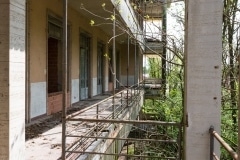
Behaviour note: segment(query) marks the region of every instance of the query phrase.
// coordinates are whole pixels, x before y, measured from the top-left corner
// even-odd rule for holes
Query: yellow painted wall
[[[45,3],[41,3],[41,1],[37,1],[31,0],[33,1],[29,1],[29,7],[28,18],[29,16],[28,23],[28,31],[29,39],[28,37],[29,43],[28,41],[29,46],[30,62],[30,81],[33,82],[41,82],[46,81],[46,74],[45,76],[46,70],[46,45],[47,47],[46,37],[47,33],[46,28],[46,9],[41,9],[46,7]]]
[[[56,15],[61,17],[62,13],[62,0],[29,0],[28,26],[29,30],[28,31],[30,62],[30,83],[37,82],[42,82],[46,81],[47,65],[47,19],[48,11]],[[79,38],[80,32],[88,32],[90,35],[92,40],[91,44],[91,57],[90,59],[92,63],[91,68],[91,78],[97,77],[97,40],[100,40],[106,44],[107,44],[108,36],[103,31],[96,27],[91,27],[88,19],[79,14],[76,10],[69,8],[68,13],[68,21],[71,27],[71,33],[70,37],[71,37],[70,41],[71,43],[70,47],[71,53],[71,79],[79,79]]]
[[[127,44],[123,44],[121,47],[122,49],[122,53],[120,54],[121,60],[121,67],[122,65],[121,71],[121,75],[127,75],[128,58],[128,46]],[[134,45],[130,45],[129,54],[129,75],[134,75],[135,69],[135,49]]]

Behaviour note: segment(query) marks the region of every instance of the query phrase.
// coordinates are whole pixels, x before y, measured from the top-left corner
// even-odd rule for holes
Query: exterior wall
[[[48,13],[54,14],[61,18],[62,13],[62,9],[61,4],[58,0],[43,0],[39,1],[33,0],[28,0],[28,18],[29,16],[28,23],[29,57],[30,65],[29,63],[30,74],[30,108],[31,106],[30,113],[31,113],[30,117],[33,118],[41,115],[53,113],[60,109],[55,109],[62,103],[53,101],[52,102],[53,96],[60,101],[59,97],[61,97],[63,93],[55,94],[57,93],[49,94],[47,92],[48,88],[47,83],[47,46],[48,30],[47,21]],[[70,25],[70,31],[71,29],[70,38],[70,62],[71,62],[70,66],[71,74],[70,83],[71,103],[78,102],[80,93],[79,90],[79,54],[80,48],[79,43],[79,38],[80,32],[84,32],[89,34],[91,38],[90,59],[90,90],[89,97],[93,96],[97,94],[97,50],[97,41],[99,40],[105,44],[106,46],[108,38],[106,34],[96,27],[91,27],[87,18],[83,16],[77,11],[69,7],[68,14],[68,21]],[[108,76],[104,72],[104,85],[106,85],[106,81],[108,81]],[[108,86],[104,86],[104,91],[108,91]],[[109,67],[106,63],[105,68]],[[55,105],[52,104],[56,102]]]
[[[127,78],[128,76],[128,85],[130,86],[134,84],[134,82],[135,80],[137,84],[138,78],[138,77],[134,76],[139,74],[137,72],[136,74],[137,67],[142,68],[142,62],[140,65],[139,62],[143,61],[138,59],[142,58],[143,57],[139,56],[138,49],[138,47],[136,47],[136,52],[135,50],[135,46],[131,44],[130,43],[129,50],[129,69],[128,66],[128,45],[126,44],[124,44],[121,46],[122,50],[120,57],[121,61],[121,73],[120,75],[122,84],[126,86],[127,84]],[[135,65],[135,51],[137,55],[138,53],[136,60],[136,67]],[[129,72],[127,76],[127,69],[129,70],[128,73]]]
[[[79,101],[79,95],[80,97],[79,88],[79,79],[72,79],[71,82],[72,80],[71,85],[72,83],[71,87],[72,85],[71,94],[71,103],[75,103]]]
[[[93,96],[97,95],[97,78],[93,77],[95,78],[92,78],[92,84],[93,88],[92,86],[93,90],[92,88],[92,94]]]
[[[104,86],[103,87],[103,91],[105,92],[109,90],[108,85],[109,79],[108,75],[108,71],[109,65],[108,67],[108,62],[107,58],[104,58],[104,62],[103,67],[104,65],[103,73],[104,79],[103,77],[103,82]],[[109,49],[109,46],[107,45],[106,44],[105,49],[106,54]]]
[[[222,19],[222,1],[216,0],[208,0],[194,1],[188,0],[186,10],[187,15],[186,32],[186,59],[185,66],[186,64],[185,79],[185,121],[186,125],[185,130],[184,144],[185,158],[183,159],[190,160],[196,159],[203,160],[210,159],[210,140],[209,129],[212,124],[220,134],[220,122],[221,100],[221,59],[222,47],[221,43]],[[219,156],[219,145],[215,142],[215,151]]]
[[[48,107],[47,114],[50,115],[50,114],[58,112],[62,110],[62,104],[63,106],[62,101],[63,103],[62,99],[63,95],[62,93],[51,93],[50,95],[49,93],[48,100]],[[68,96],[67,99],[68,103],[67,101],[68,106],[70,106],[70,94],[66,95]]]
[[[130,86],[134,84],[134,79],[135,81],[134,77],[135,79],[134,75],[128,75],[130,76],[125,75],[121,75],[121,81],[122,79],[121,83],[125,86],[127,86],[127,84]]]
[[[141,27],[140,26],[137,22],[138,22],[138,21],[134,13],[134,11],[132,7],[131,6],[130,1],[122,1],[120,4],[119,2],[115,0],[111,0],[111,1],[114,5],[119,11],[121,10],[120,14],[122,18],[125,22],[127,26],[129,26],[130,31],[133,33],[137,33]],[[139,34],[133,34],[133,35],[140,43],[140,45],[142,49],[144,48],[143,43],[144,45],[144,39],[143,35]],[[130,15],[132,16],[129,16]]]
[[[0,159],[5,160],[9,159],[14,160],[21,159],[25,159],[25,148],[24,150],[25,142],[25,0],[4,0],[0,2],[0,23],[1,21],[0,30],[0,108],[0,129]]]
[[[104,89],[103,87],[104,90],[102,91],[107,92],[109,89],[108,82],[109,84],[108,80],[108,76],[105,76],[104,81]]]
[[[46,107],[47,103],[46,86],[46,82],[39,82],[35,83],[31,83],[31,93],[30,97],[31,101],[30,105],[31,107],[31,117],[29,118],[33,118],[36,117],[40,115],[43,115],[47,113]]]

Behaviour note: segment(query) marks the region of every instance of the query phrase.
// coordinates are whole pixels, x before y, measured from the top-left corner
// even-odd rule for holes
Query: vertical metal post
[[[134,57],[135,61],[134,59],[135,63],[135,67],[134,80],[134,85],[136,85],[137,73],[138,73],[137,70],[137,50],[136,46],[137,48],[136,41],[135,39],[134,46]]]
[[[129,61],[130,47],[130,39],[128,34],[128,40],[127,44],[128,42],[127,48],[128,46],[127,51],[127,88],[129,85]]]
[[[162,12],[163,10],[162,17],[163,17],[162,20],[162,39],[163,45],[162,62],[162,87],[163,85],[162,90],[163,88],[162,93],[165,98],[166,94],[166,72],[167,68],[166,63],[166,57],[167,59],[166,53],[167,37],[167,18],[166,14],[167,6],[166,0],[164,0],[162,4]]]
[[[127,56],[127,87],[129,87],[129,55],[130,49],[129,42],[130,44],[129,40],[130,42],[129,38],[129,34],[128,37],[128,43],[127,41],[128,45]],[[127,89],[127,108],[129,104],[129,94],[128,96],[129,92],[129,89]]]
[[[115,116],[114,111],[115,113],[115,93],[116,77],[116,47],[115,43],[116,29],[115,31],[116,27],[116,20],[114,19],[116,19],[115,15],[116,17],[115,10],[115,6],[113,9],[114,20],[113,18],[113,76],[112,74],[113,78],[113,92],[112,107],[112,111],[113,109],[112,116],[113,120]]]
[[[66,146],[66,116],[67,98],[67,79],[68,79],[67,76],[67,56],[68,58],[67,53],[67,6],[68,0],[63,0],[63,97],[62,114],[62,160],[65,160],[66,154],[65,150]]]
[[[99,105],[97,105],[96,112],[96,119],[100,118],[99,117]],[[98,122],[96,122],[96,136],[97,138],[98,136]],[[96,138],[96,142],[98,139]]]
[[[131,103],[133,100],[133,93],[134,87],[131,87]]]
[[[129,152],[129,148],[128,144],[129,146],[128,141],[127,139],[126,143],[127,141],[127,160],[130,158],[128,156]]]
[[[123,92],[121,92],[121,102],[120,100],[121,104],[121,114],[123,111]]]
[[[240,160],[240,73],[239,75],[240,71],[240,50],[238,47],[238,53],[239,51],[238,56],[238,60],[239,58],[238,63],[238,68],[239,66],[238,71],[238,76],[239,74],[238,79],[239,79],[238,86],[238,96],[239,94],[238,101],[238,144],[237,153],[239,156],[238,155],[238,160]],[[238,38],[240,35],[240,30],[239,28],[239,33]]]
[[[182,138],[182,125],[179,125],[178,127],[179,131],[178,140],[178,160],[181,160],[182,158],[182,144],[181,146]]]
[[[213,158],[214,148],[214,137],[212,133],[213,133],[214,129],[214,128],[212,125],[209,130],[210,136],[210,160],[213,160],[214,156]]]
[[[26,101],[25,113],[26,115],[26,123],[30,123],[31,121],[31,115],[30,117],[31,113],[30,100],[30,86],[29,88],[30,84],[30,62],[29,45],[29,38],[28,34],[29,28],[29,4],[28,0],[26,0],[26,13],[25,11],[26,17],[25,21],[26,25],[26,29],[25,31],[26,39],[25,43],[26,53],[26,97],[25,95]]]

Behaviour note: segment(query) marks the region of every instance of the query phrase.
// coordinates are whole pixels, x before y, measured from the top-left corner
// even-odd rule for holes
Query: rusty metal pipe
[[[64,74],[63,72],[63,97],[62,114],[62,160],[65,160],[66,158],[66,150],[65,152],[66,144],[66,115],[67,99],[68,95],[67,94],[67,82],[68,84],[67,77],[67,42],[67,27],[68,5],[68,0],[63,0],[63,35],[63,70]]]
[[[212,133],[214,136],[218,141],[229,153],[232,157],[233,158],[236,160],[238,159],[238,155],[237,154],[224,140],[220,137],[216,131],[213,131]]]
[[[142,155],[138,155],[122,154],[111,153],[95,152],[79,151],[69,151],[67,150],[66,152],[74,153],[91,154],[108,155],[123,156],[131,157],[144,158],[154,158],[161,159],[172,160],[176,160],[176,157],[166,157],[154,156]]]
[[[80,121],[95,122],[100,122],[115,123],[122,123],[137,124],[153,124],[157,125],[170,126],[179,126],[183,125],[181,123],[171,122],[156,121],[152,121],[148,120],[146,121],[140,120],[142,121],[136,120],[124,120],[108,119],[93,119],[81,118],[77,118],[75,119],[68,119],[68,121]]]
[[[217,155],[213,152],[213,156],[215,160],[220,160]]]
[[[88,136],[82,135],[84,136],[78,135],[67,135],[67,137],[76,137],[87,138],[91,138],[95,139],[93,138],[102,139],[109,139],[118,140],[122,140],[135,141],[133,142],[138,141],[145,141],[152,142],[167,143],[177,143],[177,141],[175,140],[170,140],[172,139],[167,140],[151,139],[146,139],[130,138],[124,138],[116,137],[112,138],[114,137],[110,137],[94,136]]]
[[[234,160],[237,160],[238,158],[238,154],[224,141],[219,134],[215,131],[213,127],[211,127],[209,131],[210,131],[210,134],[214,136],[219,143],[224,147]],[[213,153],[214,152],[210,153],[213,154]]]

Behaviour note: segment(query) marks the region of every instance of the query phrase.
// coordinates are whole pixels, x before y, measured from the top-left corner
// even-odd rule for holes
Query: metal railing
[[[145,99],[153,99],[160,98],[161,95],[160,92],[162,88],[160,87],[162,87],[161,83],[162,85],[161,79],[157,78],[146,78],[141,84],[143,85],[145,92]]]
[[[215,131],[213,126],[211,126],[209,130],[210,136],[210,160],[220,160],[220,158],[215,154],[214,149],[214,139],[216,139],[223,147],[231,156],[234,160],[238,160],[238,154],[223,140],[219,134]]]
[[[105,139],[103,134],[110,132],[111,128],[114,123],[124,123],[123,118],[127,113],[131,107],[131,106],[139,104],[141,94],[143,94],[143,90],[142,87],[137,86],[133,86],[129,88],[119,92],[113,96],[107,98],[86,108],[72,114],[66,117],[66,122],[68,123],[66,127],[66,136],[65,138],[68,144],[65,147],[65,154],[67,159],[73,159],[80,156],[78,155],[89,154],[93,152],[92,154],[97,154],[91,150],[89,153],[88,148],[96,143],[96,141]],[[100,154],[105,154],[103,153],[97,153]],[[71,143],[68,139],[70,139]]]
[[[151,159],[171,159],[180,160],[181,156],[182,148],[181,144],[182,140],[182,124],[174,122],[166,122],[150,120],[141,120],[137,119],[142,106],[143,96],[144,93],[142,85],[138,86],[133,86],[119,92],[113,96],[109,97],[86,108],[76,112],[66,117],[66,144],[63,155],[66,155],[65,159],[91,159],[97,156],[101,157],[104,159],[115,159],[121,156],[124,156],[128,158]],[[161,127],[165,129],[176,130],[178,135],[175,137],[171,135],[161,134],[152,130],[153,129],[159,130]],[[171,151],[171,154],[166,154],[164,157],[158,150],[165,146],[174,147],[174,151]],[[127,148],[127,153],[121,152],[125,145]],[[130,132],[135,132],[135,137],[129,137]],[[132,151],[131,144],[134,144],[134,153],[129,153]],[[147,147],[154,152],[149,152],[146,148]],[[155,146],[156,152],[151,148]],[[149,135],[145,136],[147,132]]]
[[[153,42],[146,41],[145,54],[148,55],[146,54],[154,55],[154,54],[156,55],[163,52],[163,42],[159,41],[151,41]]]

